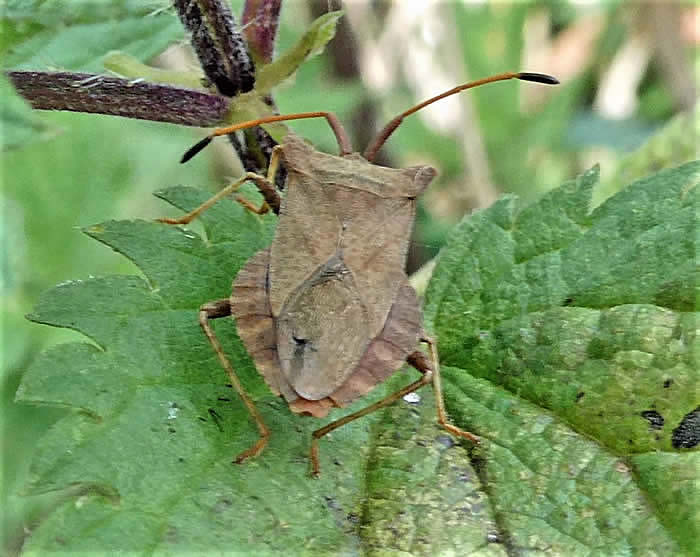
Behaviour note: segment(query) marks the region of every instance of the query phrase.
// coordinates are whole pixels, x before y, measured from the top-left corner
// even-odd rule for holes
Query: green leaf
[[[308,477],[310,432],[325,423],[294,415],[266,388],[237,338],[231,320],[214,321],[215,331],[272,431],[270,444],[261,457],[236,467],[231,458],[256,440],[256,430],[196,322],[200,303],[229,295],[232,278],[247,258],[270,242],[274,217],[262,219],[243,210],[237,203],[225,200],[202,215],[206,239],[186,230],[144,221],[113,221],[88,228],[85,232],[135,261],[146,277],[119,276],[64,283],[44,295],[30,319],[79,331],[95,343],[62,344],[43,354],[25,374],[16,399],[24,403],[56,405],[73,410],[41,441],[31,472],[30,493],[52,492],[71,485],[82,494],[61,505],[32,535],[25,545],[26,551],[143,551],[144,546],[163,553],[222,551],[261,555],[293,551],[299,554],[358,550],[366,537],[369,546],[393,531],[392,522],[406,524],[406,515],[394,505],[393,513],[384,512],[389,484],[381,470],[391,470],[414,481],[400,486],[417,525],[428,501],[434,517],[446,516],[455,525],[447,534],[438,523],[421,526],[415,547],[449,548],[461,555],[485,543],[488,509],[480,501],[485,498],[463,448],[450,443],[434,422],[434,406],[428,397],[419,410],[433,416],[431,421],[417,420],[412,406],[395,409],[391,437],[385,424],[376,442],[369,428],[378,416],[356,421],[322,441],[321,452],[323,471],[320,481]],[[204,192],[181,187],[158,194],[185,211],[207,199]],[[353,407],[359,408],[410,381],[403,373]],[[468,495],[475,514],[472,522],[459,523],[464,503],[456,494]],[[365,514],[381,512],[384,518],[364,531]],[[373,480],[366,486],[364,470],[370,453]],[[410,467],[424,471],[420,481]],[[366,492],[375,494],[365,509]],[[390,444],[393,458],[386,456]]]
[[[488,542],[499,540],[500,535],[487,494],[480,484],[479,477],[467,452],[455,449],[454,442],[446,432],[438,432],[436,437],[434,399],[430,390],[419,391],[420,404],[396,404],[389,407],[374,428],[375,437],[367,459],[366,476],[367,491],[363,505],[364,512],[362,531],[363,544],[369,555],[451,555],[507,555],[502,545]],[[393,379],[392,386],[398,387],[400,383]]]
[[[672,447],[672,431],[690,410],[697,371],[688,364],[693,341],[682,272],[664,271],[674,288],[651,276],[659,251],[675,270],[683,257],[692,261],[685,238],[700,164],[695,163],[639,181],[595,211],[588,210],[598,173],[590,172],[520,211],[511,197],[461,223],[442,254],[427,292],[426,320],[439,336],[448,409],[455,423],[482,435],[482,445],[468,452],[437,427],[432,394],[423,389],[420,404],[400,403],[341,428],[321,442],[321,480],[308,477],[308,444],[311,431],[327,422],[293,415],[264,385],[227,319],[212,322],[217,335],[272,432],[269,445],[257,459],[233,467],[230,459],[258,438],[255,428],[196,323],[199,304],[229,295],[231,279],[249,256],[269,243],[275,218],[253,216],[226,199],[202,215],[205,236],[146,221],[114,221],[88,228],[87,233],[133,260],[144,274],[62,284],[45,295],[31,316],[36,321],[77,330],[93,341],[55,346],[29,369],[17,394],[20,402],[63,406],[72,410],[40,441],[28,492],[50,492],[70,486],[78,492],[41,523],[24,545],[27,552],[148,551],[159,553],[227,552],[246,555],[367,553],[373,555],[502,555],[527,548],[559,554],[673,554],[696,547],[697,492],[692,471],[697,467],[697,451]],[[186,211],[207,198],[205,193],[181,187],[158,194]],[[411,380],[401,372],[349,410],[365,406]],[[659,431],[640,412],[654,408],[667,420]],[[625,265],[639,268],[640,286],[627,278]],[[614,278],[627,281],[627,289],[618,288]]]
[[[186,71],[168,70],[146,65],[136,58],[124,52],[118,51],[111,51],[106,54],[103,59],[103,64],[106,69],[126,78],[137,79],[145,79],[151,82],[158,83],[163,83],[180,86],[192,89],[204,89],[202,82],[204,75],[202,71]]]
[[[301,64],[322,52],[326,44],[334,37],[337,23],[343,13],[342,11],[333,11],[322,15],[313,22],[307,31],[292,48],[272,62],[259,70],[256,77],[256,89],[261,96],[266,95],[273,88],[292,76],[297,70]]]
[[[6,392],[0,412],[4,446],[13,448],[4,452],[4,473],[0,498],[6,543],[13,537],[21,544],[25,529],[35,523],[34,517],[44,515],[55,494],[24,498],[16,493],[24,484],[37,440],[62,411],[49,407],[39,408],[13,403],[20,377],[32,360],[38,356],[44,346],[76,339],[79,335],[66,329],[38,326],[24,318],[37,302],[40,293],[61,280],[137,272],[132,263],[96,242],[88,241],[80,231],[80,227],[113,217],[127,218],[162,216],[168,212],[161,201],[145,193],[167,184],[202,182],[207,175],[206,159],[184,166],[176,164],[184,148],[193,140],[191,130],[147,122],[66,112],[36,113],[54,134],[47,141],[31,141],[23,148],[4,153],[2,159],[2,267],[1,316],[3,338],[2,357],[3,388]]]
[[[42,120],[34,114],[31,108],[25,100],[17,94],[14,88],[4,75],[0,75],[0,126],[3,131],[0,135],[1,147],[3,151],[20,147],[33,140],[47,136],[50,129]]]
[[[615,170],[609,178],[603,181],[594,194],[594,204],[598,205],[605,199],[621,190],[626,184],[633,180],[639,179],[648,174],[665,168],[669,168],[694,160],[697,155],[697,138],[700,134],[700,112],[692,111],[688,113],[680,113],[668,122],[663,129],[650,138],[644,145],[618,162]]]
[[[50,67],[69,70],[95,72],[103,70],[101,58],[111,50],[121,50],[142,60],[146,60],[163,51],[166,46],[182,37],[183,32],[179,23],[172,13],[162,10],[163,4],[159,2],[144,2],[140,0],[113,0],[97,3],[85,0],[72,0],[64,2],[56,2],[48,0],[14,0],[9,2],[2,15],[0,22],[3,39],[0,43],[4,66],[16,69],[36,69]]]
[[[426,294],[425,320],[439,339],[441,358],[447,369],[449,407],[459,425],[486,437],[484,467],[496,515],[516,546],[549,547],[555,554],[675,552],[680,547],[691,554],[700,543],[698,524],[700,494],[690,471],[700,468],[695,433],[695,450],[688,452],[674,443],[674,430],[697,406],[698,365],[696,332],[696,213],[700,165],[698,161],[639,180],[591,212],[591,195],[599,177],[596,169],[548,194],[529,207],[520,208],[514,197],[507,197],[459,224],[441,253]]]

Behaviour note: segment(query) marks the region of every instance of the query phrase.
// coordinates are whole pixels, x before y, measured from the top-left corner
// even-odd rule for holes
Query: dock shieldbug
[[[239,198],[247,208],[260,214],[271,209],[280,216],[272,245],[251,258],[237,275],[229,298],[202,305],[198,319],[235,388],[257,424],[260,434],[259,441],[236,457],[236,463],[261,453],[271,433],[235,373],[208,321],[227,316],[235,317],[239,335],[271,391],[284,397],[293,412],[324,418],[331,408],[344,406],[363,396],[407,362],[422,374],[420,378],[374,404],[332,422],[312,433],[310,457],[313,475],[319,474],[318,439],[339,427],[387,405],[431,382],[435,390],[438,423],[449,432],[476,442],[479,438],[449,423],[445,411],[435,342],[422,331],[420,305],[404,271],[410,235],[413,227],[417,200],[437,173],[429,165],[397,170],[372,164],[375,155],[405,117],[442,98],[486,83],[514,79],[550,84],[559,83],[554,77],[535,73],[506,73],[461,85],[414,106],[389,122],[362,154],[353,153],[345,129],[331,112],[315,112],[270,116],[215,130],[183,155],[182,163],[196,155],[215,137],[262,124],[304,118],[326,118],[341,148],[338,156],[321,153],[292,133],[273,152],[266,177],[250,172],[180,219],[159,219],[167,224],[186,224],[224,196],[236,191],[245,181],[254,181],[265,200],[259,208]],[[284,198],[273,187],[280,158],[288,171]],[[428,345],[429,357],[415,348],[420,340]]]

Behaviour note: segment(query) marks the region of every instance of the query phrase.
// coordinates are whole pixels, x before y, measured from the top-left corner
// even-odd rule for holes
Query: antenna
[[[402,122],[404,118],[439,100],[472,88],[494,82],[515,79],[534,82],[551,85],[559,84],[558,80],[550,75],[537,73],[525,72],[514,73],[508,72],[466,83],[453,88],[414,106],[391,120],[379,133],[366,149],[363,155],[368,161],[373,161],[377,153],[392,134]]]

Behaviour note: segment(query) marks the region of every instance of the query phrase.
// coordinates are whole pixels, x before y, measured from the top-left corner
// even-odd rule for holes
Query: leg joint
[[[424,374],[430,374],[432,377],[433,368],[432,364],[429,358],[421,351],[415,351],[407,357],[407,363],[419,371]]]
[[[200,322],[212,319],[214,319],[231,316],[231,307],[230,300],[227,298],[206,303],[199,307],[199,318]]]

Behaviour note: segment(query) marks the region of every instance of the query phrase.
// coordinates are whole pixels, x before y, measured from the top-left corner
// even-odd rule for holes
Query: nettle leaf
[[[434,555],[505,554],[531,549],[560,554],[690,554],[698,544],[697,417],[693,281],[695,251],[693,217],[700,163],[693,163],[638,181],[591,213],[589,205],[598,172],[592,171],[521,210],[510,196],[459,224],[440,258],[426,297],[426,322],[439,337],[448,408],[454,423],[482,435],[482,445],[469,451],[436,426],[433,395],[425,388],[417,405],[404,402],[347,425],[321,441],[322,478],[308,477],[309,434],[326,422],[293,415],[266,387],[245,352],[229,319],[213,321],[215,331],[273,433],[262,456],[237,467],[230,459],[257,439],[257,431],[197,325],[197,309],[202,302],[228,296],[232,279],[248,257],[270,242],[275,217],[258,218],[226,199],[202,215],[205,236],[146,221],[111,222],[89,228],[87,233],[135,261],[146,277],[107,277],[60,285],[45,295],[31,317],[35,321],[78,330],[94,341],[54,346],[27,371],[16,398],[25,403],[60,405],[74,410],[40,441],[28,492],[62,492],[67,500],[34,530],[24,546],[28,552],[132,551],[161,553],[224,552],[244,555],[349,553]],[[174,188],[159,195],[186,211],[198,205],[208,195],[188,188]],[[329,421],[376,400],[416,377],[402,372],[348,410],[335,412]]]
[[[0,149],[4,151],[21,147],[33,140],[49,136],[51,132],[50,127],[34,114],[30,106],[22,97],[17,94],[12,85],[4,75],[0,75],[0,125],[2,129],[2,135],[0,139]]]
[[[60,345],[44,353],[25,374],[16,399],[24,403],[56,405],[74,410],[40,441],[27,492],[62,492],[67,501],[34,530],[24,545],[28,553],[125,551],[162,553],[223,552],[243,555],[356,553],[360,547],[394,547],[432,554],[467,554],[484,545],[494,529],[490,509],[464,447],[455,445],[435,423],[435,409],[428,389],[420,405],[399,404],[388,414],[370,416],[339,429],[321,442],[322,475],[318,481],[309,477],[309,433],[327,422],[374,401],[418,377],[401,373],[347,410],[338,410],[326,421],[296,416],[267,389],[238,339],[232,319],[214,320],[213,327],[272,432],[270,444],[259,458],[236,466],[230,460],[254,442],[258,433],[198,325],[196,312],[203,302],[229,296],[232,279],[246,260],[270,241],[275,217],[259,218],[226,199],[203,214],[204,237],[182,229],[145,221],[109,222],[88,228],[85,232],[136,262],[145,276],[115,276],[62,284],[45,294],[29,318],[38,322],[75,329],[94,341]],[[208,198],[205,192],[181,187],[162,192],[160,197],[187,211]]]
[[[75,0],[60,2],[45,0],[10,0],[0,19],[0,28],[6,36],[0,43],[4,66],[16,69],[34,69],[50,67],[78,71],[100,72],[102,68],[101,58],[111,50],[121,50],[142,60],[147,60],[163,51],[167,46],[183,36],[183,30],[172,11],[163,10],[163,3],[156,0],[147,2],[140,0],[109,0],[97,3],[93,1]]]
[[[605,199],[617,192],[632,181],[662,169],[669,168],[695,160],[697,156],[697,138],[700,134],[700,113],[696,111],[678,113],[656,133],[652,135],[646,143],[617,162],[615,170],[594,192],[594,204],[597,205]]]
[[[692,554],[700,545],[700,495],[696,478],[700,468],[698,398],[697,282],[696,219],[700,162],[696,161],[637,181],[591,212],[591,195],[598,181],[597,168],[553,191],[529,207],[519,208],[515,197],[507,197],[459,224],[441,253],[426,294],[424,319],[438,338],[446,378],[448,406],[457,424],[484,437],[482,477],[487,480],[497,522],[512,547],[546,550],[554,554],[676,554],[680,549]]]
[[[138,58],[121,51],[115,50],[107,53],[102,60],[104,68],[124,78],[137,79],[144,79],[153,83],[164,83],[196,90],[206,90],[203,84],[204,74],[202,70],[180,71],[154,67],[143,63]]]

